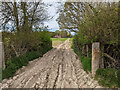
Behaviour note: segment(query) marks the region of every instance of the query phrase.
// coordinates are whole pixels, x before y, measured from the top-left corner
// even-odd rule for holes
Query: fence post
[[[4,47],[3,42],[0,42],[0,67],[2,67],[4,71],[5,67],[5,63],[4,52]]]
[[[96,73],[96,71],[99,67],[99,60],[100,54],[99,56],[100,52],[100,43],[98,42],[96,42],[92,44],[92,76],[94,77]]]

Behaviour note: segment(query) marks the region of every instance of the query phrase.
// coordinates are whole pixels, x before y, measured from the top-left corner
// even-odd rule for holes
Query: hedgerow
[[[7,32],[3,32],[3,38],[5,54],[5,66],[6,66],[5,70],[2,70],[2,79],[9,78],[9,77],[13,77],[16,71],[22,67],[23,66],[29,65],[28,64],[28,62],[40,57],[44,54],[51,49],[52,49],[52,42],[50,38],[50,35],[48,31],[42,30],[44,31],[40,31],[24,32],[26,31],[18,32],[13,32],[15,33]]]

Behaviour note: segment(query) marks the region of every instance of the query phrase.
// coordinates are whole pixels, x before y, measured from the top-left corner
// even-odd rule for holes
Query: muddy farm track
[[[2,84],[2,88],[100,88],[99,84],[86,73],[82,68],[81,62],[77,56],[71,48],[71,44],[68,38],[67,40],[56,48],[54,48],[50,51],[46,53],[43,57],[38,59],[30,64],[30,66],[28,65],[24,70],[17,74],[12,78],[8,80],[3,80]]]

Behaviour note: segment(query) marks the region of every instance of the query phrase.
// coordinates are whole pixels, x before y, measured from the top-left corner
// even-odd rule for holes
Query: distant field
[[[51,38],[52,41],[63,41],[67,40],[67,38]]]
[[[52,46],[55,48],[59,46],[61,44],[69,38],[51,38],[52,42]],[[74,40],[72,39],[74,38],[70,38],[70,41]]]
[[[68,39],[66,38],[51,38],[52,42],[52,47],[56,48],[57,47],[61,44],[66,40]]]
[[[70,41],[74,40],[72,39],[74,38],[70,38]]]

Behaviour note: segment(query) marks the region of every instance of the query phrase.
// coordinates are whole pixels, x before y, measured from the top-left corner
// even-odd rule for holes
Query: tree
[[[0,21],[3,22],[2,24],[2,28],[3,27],[9,26],[8,25],[9,24],[14,27],[12,28],[18,32],[21,31],[32,31],[32,28],[37,26],[41,26],[43,25],[43,21],[47,20],[48,18],[47,14],[44,7],[45,4],[40,2],[34,2],[36,3],[32,2],[2,2],[1,6],[1,10],[0,12],[1,16]],[[11,27],[7,27],[9,28]]]
[[[101,51],[101,61],[103,62],[102,59],[103,59],[104,55],[108,57],[110,59],[111,59],[110,56],[111,56],[117,59],[116,62],[120,62],[119,61],[118,57],[119,59],[118,53],[119,53],[118,49],[119,50],[118,46],[119,44],[118,45],[119,38],[118,40],[119,32],[118,33],[119,29],[118,27],[119,25],[118,21],[119,23],[118,14],[118,3],[96,3],[92,4],[88,4],[88,5],[90,8],[88,12],[87,11],[84,17],[83,16],[81,22],[79,26],[79,32],[78,30],[76,37],[78,37],[73,40],[77,40],[75,44],[83,46],[87,44],[88,45],[94,42],[100,42],[101,46],[100,44]],[[107,49],[111,47],[109,46],[113,46],[117,48],[114,48],[114,53],[113,55],[113,51],[109,52],[107,52],[109,55],[104,54],[105,47],[103,47],[107,44],[108,44]],[[103,63],[101,63],[103,64],[105,63]]]
[[[69,29],[72,31],[79,31],[79,33],[83,34],[84,37],[83,38],[86,44],[86,39],[90,43],[94,41],[98,41],[102,43],[111,42],[112,39],[112,43],[114,43],[118,41],[117,36],[118,36],[117,31],[119,30],[115,30],[119,26],[116,26],[118,21],[118,14],[117,9],[118,7],[117,3],[86,3],[66,2],[64,6],[64,8],[63,12],[60,13],[60,18],[59,16],[58,21],[60,28]],[[107,21],[109,20],[110,22]],[[104,31],[104,36],[103,34]],[[114,28],[114,32],[113,30]]]
[[[60,31],[58,30],[56,30],[55,33],[56,35],[60,35]]]
[[[61,30],[60,33],[61,36],[65,38],[66,38],[68,34],[66,30]]]
[[[118,48],[119,34],[119,16],[119,11],[118,3],[112,2],[113,3],[105,2],[102,3],[98,2],[94,3],[72,2],[65,2],[63,11],[60,14],[60,16],[57,21],[58,21],[59,25],[61,29],[68,29],[68,30],[76,32],[76,35],[74,41],[74,46],[76,46],[76,48],[81,49],[79,48],[83,49],[84,47],[89,47],[85,45],[89,45],[94,42],[100,42],[101,54],[101,60],[103,59],[104,55],[104,50],[105,50],[104,46],[107,44],[109,44],[108,49],[110,45],[116,46],[116,48]],[[118,49],[114,50],[116,51],[117,57],[119,52],[117,51]],[[111,55],[116,58],[116,55],[111,54],[108,52]],[[83,51],[85,50],[81,50]],[[112,51],[111,53],[113,53]]]
[[[74,32],[77,32],[79,29],[80,24],[82,19],[88,11],[88,10],[90,7],[89,8],[88,3],[78,2],[65,2],[64,7],[64,8],[65,9],[61,10],[59,18],[57,20],[61,29],[67,29]]]
[[[68,33],[68,34],[69,39],[70,38],[72,37],[71,32]]]

